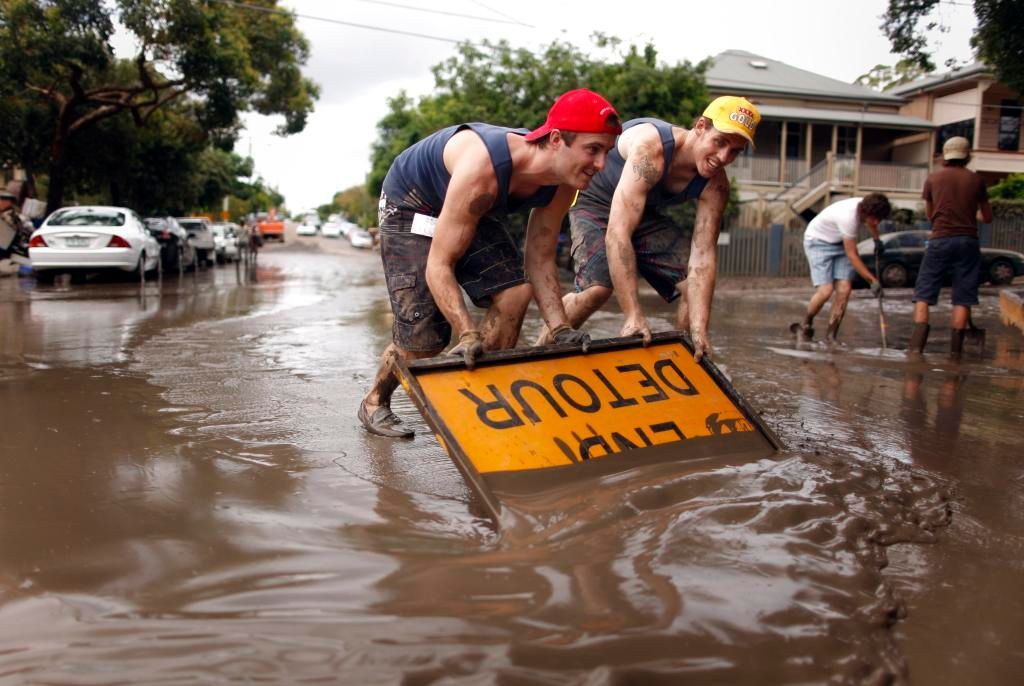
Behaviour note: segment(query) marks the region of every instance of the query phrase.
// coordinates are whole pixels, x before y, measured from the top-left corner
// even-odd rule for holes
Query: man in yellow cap
[[[752,142],[761,116],[754,105],[742,97],[724,96],[715,99],[689,129],[654,118],[640,118],[627,121],[604,167],[570,209],[570,218],[576,292],[562,298],[571,327],[578,327],[615,293],[625,318],[620,336],[641,335],[646,345],[652,334],[641,308],[637,291],[639,273],[669,302],[679,298],[676,327],[691,334],[696,360],[712,352],[708,331],[717,260],[716,247],[723,212],[729,196],[729,182],[724,169]],[[692,238],[664,212],[664,208],[691,200],[698,202]],[[537,342],[543,344],[550,342],[550,333],[545,328]]]

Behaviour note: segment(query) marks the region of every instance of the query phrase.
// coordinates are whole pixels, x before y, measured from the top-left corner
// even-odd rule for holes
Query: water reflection
[[[966,395],[964,387],[969,375],[965,373],[946,373],[937,381],[932,377],[929,382],[937,385],[934,403],[934,413],[929,413],[927,401],[924,396],[925,374],[919,371],[907,371],[903,383],[899,416],[904,423],[911,459],[914,464],[945,472],[949,471],[949,458],[956,454]]]

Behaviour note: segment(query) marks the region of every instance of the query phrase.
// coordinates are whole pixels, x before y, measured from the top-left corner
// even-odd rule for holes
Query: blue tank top
[[[665,181],[673,159],[675,143],[672,133],[673,124],[654,118],[636,118],[623,123],[623,132],[639,124],[653,124],[658,131],[664,151],[664,165],[662,178],[648,193],[644,213],[655,212],[667,206],[681,203],[700,196],[709,180],[697,174],[680,193],[672,193],[665,186]],[[609,212],[614,192],[623,171],[625,162],[616,145],[608,154],[605,166],[593,179],[587,189],[579,194],[575,207],[599,212],[605,215]]]
[[[527,198],[511,198],[508,191],[512,173],[512,161],[506,136],[509,132],[521,135],[526,135],[527,129],[514,129],[481,123],[468,123],[448,127],[438,131],[412,145],[396,157],[383,183],[382,191],[389,201],[404,209],[436,217],[440,214],[451,177],[444,164],[443,151],[446,144],[458,132],[468,129],[480,136],[488,151],[497,181],[498,195],[488,216],[548,205],[557,191],[557,186],[543,186]]]

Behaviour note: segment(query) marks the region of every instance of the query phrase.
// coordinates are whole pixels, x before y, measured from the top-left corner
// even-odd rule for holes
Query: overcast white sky
[[[664,62],[698,61],[728,49],[741,49],[848,82],[880,63],[891,64],[896,60],[878,26],[887,0],[731,0],[719,3],[702,0],[607,2],[603,0],[516,0],[510,3],[490,0],[283,0],[282,5],[298,13],[298,26],[311,43],[311,56],[304,72],[321,86],[321,96],[304,132],[284,138],[271,135],[280,120],[254,115],[245,117],[246,127],[235,149],[254,158],[257,173],[282,192],[292,213],[328,203],[336,191],[364,182],[377,121],[386,113],[386,99],[404,88],[415,96],[428,94],[434,85],[430,67],[454,53],[455,44],[340,24],[346,22],[460,40],[507,39],[514,47],[540,48],[558,37],[590,50],[589,36],[596,30],[639,44],[652,41]],[[939,10],[950,32],[932,37],[939,66],[948,58],[970,59],[969,38],[976,21],[967,0],[944,1]],[[485,18],[491,21],[434,13],[445,12]],[[541,122],[521,122],[531,128]]]

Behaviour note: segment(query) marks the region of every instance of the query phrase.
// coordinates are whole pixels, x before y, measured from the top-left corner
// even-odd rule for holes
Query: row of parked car
[[[155,217],[143,218],[129,208],[110,206],[74,206],[60,209],[52,213],[32,235],[29,242],[29,257],[38,280],[52,280],[58,273],[118,270],[141,276],[154,271],[184,271],[238,260],[251,243],[248,231],[231,222],[216,223],[204,217]]]
[[[369,249],[373,247],[374,242],[370,233],[365,229],[352,222],[332,216],[328,221],[320,225],[313,219],[308,217],[297,227],[296,232],[298,236],[315,236],[319,234],[328,238],[347,238],[353,247]]]

